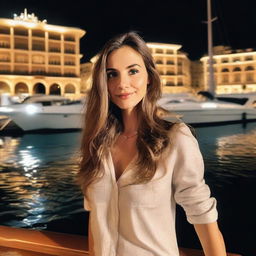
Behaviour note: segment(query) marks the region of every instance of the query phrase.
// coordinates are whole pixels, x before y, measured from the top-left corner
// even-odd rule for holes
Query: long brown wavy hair
[[[124,46],[129,46],[139,53],[143,58],[150,82],[148,86],[146,95],[140,103],[136,107],[140,118],[140,123],[137,140],[138,157],[136,163],[137,171],[132,184],[136,184],[145,183],[151,180],[156,171],[157,163],[162,153],[170,143],[168,133],[173,123],[164,120],[159,114],[161,110],[156,104],[157,100],[161,97],[161,84],[159,75],[157,71],[150,51],[143,39],[135,32],[129,32],[117,36],[107,42],[99,54],[93,69],[92,78],[92,87],[88,95],[85,116],[81,147],[81,155],[80,170],[78,176],[80,184],[85,195],[88,186],[95,180],[101,177],[104,173],[102,166],[102,161],[109,152],[112,145],[115,139],[123,130],[121,110],[110,101],[108,94],[106,66],[108,56],[112,52]]]

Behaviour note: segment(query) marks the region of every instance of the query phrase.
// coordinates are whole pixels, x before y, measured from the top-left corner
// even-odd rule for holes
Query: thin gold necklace
[[[121,137],[122,135],[125,139],[129,139],[136,136],[138,134],[137,130],[135,133],[134,131],[134,134],[127,136],[128,135],[121,134]]]

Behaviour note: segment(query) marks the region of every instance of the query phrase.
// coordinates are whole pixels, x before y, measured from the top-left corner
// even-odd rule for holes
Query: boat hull
[[[248,112],[237,109],[225,109],[207,110],[201,109],[203,110],[177,110],[179,109],[172,111],[173,113],[177,114],[180,119],[186,123],[191,124],[198,124],[202,125],[207,124],[230,123],[239,122],[243,122],[251,120],[256,120],[256,113],[252,113],[248,114],[246,113]]]

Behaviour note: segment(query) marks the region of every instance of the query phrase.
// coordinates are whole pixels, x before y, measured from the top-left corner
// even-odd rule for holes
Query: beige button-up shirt
[[[163,153],[162,159],[158,165],[156,174],[148,184],[128,185],[134,168],[135,158],[129,165],[120,177],[116,183],[115,172],[111,154],[103,161],[104,175],[97,183],[89,185],[88,192],[89,201],[84,200],[84,206],[87,211],[90,211],[90,222],[94,244],[94,256],[179,256],[176,237],[175,224],[175,213],[176,203],[180,204],[185,211],[189,223],[194,224],[199,224],[215,222],[217,219],[216,200],[210,196],[210,191],[204,180],[204,165],[197,141],[191,133],[188,127],[183,124],[176,124],[172,129],[170,133],[171,142],[168,149]]]

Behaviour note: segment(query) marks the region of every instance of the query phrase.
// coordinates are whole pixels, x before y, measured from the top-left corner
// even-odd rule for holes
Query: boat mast
[[[214,79],[214,75],[213,58],[213,52],[212,33],[212,22],[217,19],[216,18],[212,19],[211,14],[211,0],[207,0],[207,16],[208,38],[208,70],[209,68],[208,77],[208,89],[210,93],[214,96],[215,96],[215,92],[216,88]]]

